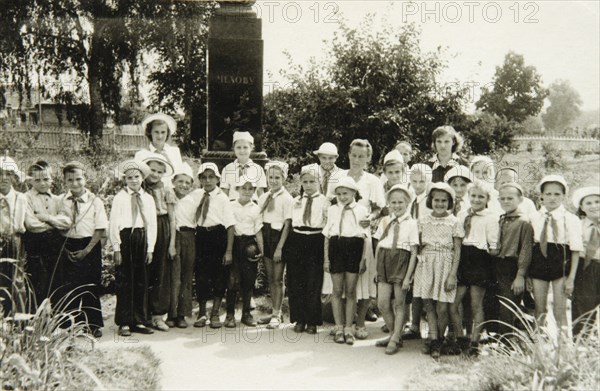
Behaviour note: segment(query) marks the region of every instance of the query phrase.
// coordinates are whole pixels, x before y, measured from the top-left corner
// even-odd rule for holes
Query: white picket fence
[[[542,150],[544,144],[551,143],[559,149],[563,151],[579,151],[589,153],[600,153],[600,140],[592,138],[584,138],[573,136],[515,136],[514,141],[517,146],[518,151],[537,151]]]

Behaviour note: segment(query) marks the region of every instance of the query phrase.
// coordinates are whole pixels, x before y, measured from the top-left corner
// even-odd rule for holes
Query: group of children
[[[18,258],[16,241],[23,239],[27,256],[26,268],[39,303],[53,291],[72,308],[81,308],[93,335],[101,336],[102,319],[97,291],[101,262],[101,240],[106,231],[115,256],[117,291],[116,323],[122,336],[187,327],[186,317],[192,317],[193,283],[200,309],[194,327],[236,327],[235,306],[239,296],[242,301],[242,324],[252,327],[262,323],[272,329],[281,327],[285,274],[291,321],[296,332],[315,334],[323,323],[321,294],[330,294],[335,325],[332,331],[334,342],[350,344],[368,337],[364,318],[375,297],[390,336],[375,343],[391,355],[401,349],[403,339],[421,338],[420,321],[423,310],[427,314],[428,334],[423,351],[437,358],[444,351],[477,353],[481,331],[486,320],[498,320],[498,333],[507,334],[516,326],[514,314],[507,306],[497,304],[499,296],[520,306],[527,280],[531,280],[537,320],[544,320],[548,290],[552,284],[554,316],[559,327],[567,326],[566,298],[573,298],[573,320],[600,305],[600,186],[575,190],[572,200],[584,220],[567,211],[564,205],[569,189],[565,179],[555,174],[544,177],[538,185],[542,207],[538,210],[525,196],[515,169],[504,168],[496,172],[492,159],[480,155],[469,164],[458,156],[463,141],[451,126],[437,127],[432,134],[432,159],[412,165],[410,144],[403,142],[385,156],[381,178],[365,171],[373,155],[369,141],[357,139],[350,144],[348,171],[336,167],[337,146],[325,142],[314,153],[320,162],[302,167],[300,174],[301,194],[294,199],[285,187],[289,164],[270,160],[264,168],[250,160],[254,140],[248,132],[235,132],[232,140],[236,159],[221,170],[213,163],[202,163],[195,176],[176,148],[165,143],[176,130],[171,117],[156,113],[142,124],[151,143],[149,150],[140,151],[134,159],[119,164],[117,174],[125,184],[114,198],[108,220],[101,200],[85,189],[85,167],[74,161],[63,168],[67,193],[59,197],[49,193],[51,172],[46,162],[37,162],[28,171],[32,188],[25,195],[12,190],[11,180],[24,177],[10,157],[3,157],[0,173],[1,257]],[[251,300],[260,260],[265,266],[273,308],[273,314],[255,321],[251,313]],[[1,286],[9,286],[12,264],[3,261]],[[219,310],[225,297],[227,315],[222,323]],[[409,314],[412,320],[408,330],[404,326]],[[579,332],[582,323],[576,321],[575,332]],[[201,187],[193,187],[197,177]]]

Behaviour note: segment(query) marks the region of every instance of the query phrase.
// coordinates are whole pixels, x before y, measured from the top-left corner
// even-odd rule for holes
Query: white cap
[[[575,207],[578,208],[581,206],[581,201],[586,197],[592,195],[596,195],[600,196],[600,186],[587,186],[589,187],[585,187],[577,189],[574,193],[572,197],[572,201]]]
[[[302,166],[300,174],[300,178],[301,177],[306,174],[309,174],[315,177],[318,177],[318,165],[312,164],[308,165]]]
[[[403,164],[404,160],[400,152],[396,149],[394,149],[386,154],[383,162],[384,164],[388,162],[389,161],[397,161]]]
[[[133,169],[138,170],[142,175],[144,179],[150,175],[151,171],[148,165],[144,162],[140,160],[134,159],[124,161],[117,166],[117,170],[114,175],[118,178],[124,177],[127,171]]]
[[[334,192],[339,188],[341,187],[350,189],[356,191],[354,192],[358,192],[358,188],[356,184],[355,180],[348,176],[347,176],[336,182],[333,188]]]
[[[164,121],[169,129],[171,136],[176,133],[177,128],[176,121],[170,116],[166,114],[162,113],[158,113],[147,116],[142,122],[141,127],[145,132],[146,127],[149,123],[153,121],[158,120]]]
[[[431,182],[433,174],[432,168],[429,165],[421,163],[417,163],[417,164],[412,165],[410,169],[410,176],[415,175],[418,173],[425,176],[427,182]]]
[[[221,176],[218,168],[216,164],[211,162],[206,162],[208,163],[203,163],[201,164],[197,173],[197,176],[200,176],[204,171],[208,170],[212,170],[215,174],[216,176],[220,178]]]
[[[173,178],[173,180],[176,176],[181,175],[186,175],[193,179],[194,178],[193,171],[191,167],[188,163],[184,162],[174,171]]]
[[[233,135],[233,140],[232,144],[234,144],[238,141],[244,140],[250,142],[248,143],[254,144],[254,139],[252,135],[249,132],[245,131],[244,132],[240,131],[236,131]]]
[[[456,196],[454,189],[449,185],[445,182],[436,182],[431,184],[428,194],[435,190],[439,190],[447,192],[451,197],[453,205],[454,204]]]
[[[247,183],[251,183],[252,187],[256,188],[257,186],[257,184],[255,180],[251,179],[247,176],[246,175],[242,175],[242,176],[237,179],[239,180],[236,180],[236,188],[239,187],[240,187]]]
[[[265,172],[269,170],[270,168],[275,167],[276,167],[282,170],[285,179],[288,175],[289,166],[286,162],[278,161],[270,161],[265,164]]]
[[[453,166],[445,175],[444,178],[444,182],[448,182],[451,179],[455,177],[461,177],[469,181],[469,182],[473,182],[473,176],[469,168],[463,165]]]
[[[6,171],[13,172],[18,178],[20,182],[22,182],[26,179],[24,174],[18,169],[18,165],[17,164],[13,159],[8,156],[1,156],[0,159],[0,169],[4,171]]]
[[[565,192],[565,194],[568,193],[569,189],[568,185],[565,179],[561,175],[557,175],[553,174],[554,175],[548,175],[544,176],[542,180],[539,183],[536,188],[538,192],[542,193],[542,188],[545,183],[549,183],[554,182],[561,184],[564,188]]]
[[[142,158],[142,161],[147,164],[148,164],[153,161],[161,163],[166,166],[165,167],[165,171],[164,176],[168,176],[167,177],[172,175],[174,171],[172,164],[162,155],[158,153],[154,153],[150,152],[148,154],[144,154]]]
[[[334,156],[339,156],[337,147],[332,143],[328,142],[322,143],[318,150],[312,152],[316,155],[321,155],[319,154]]]
[[[409,204],[413,202],[414,198],[416,197],[413,189],[406,186],[407,185],[401,184],[395,184],[397,185],[393,185],[387,193],[387,197],[389,198],[390,194],[395,191],[401,191],[405,193],[409,200]]]

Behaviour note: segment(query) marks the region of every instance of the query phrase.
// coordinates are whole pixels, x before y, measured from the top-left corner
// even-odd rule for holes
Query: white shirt
[[[546,232],[547,242],[552,243],[569,245],[571,251],[584,251],[582,236],[582,227],[580,219],[573,214],[567,211],[563,205],[550,212],[556,223],[557,232],[553,232],[552,224],[549,224]],[[541,235],[546,219],[546,208],[542,207],[540,210],[530,215],[530,220],[534,230],[534,241],[539,244]]]
[[[415,216],[411,216],[412,218],[416,220],[429,214],[433,211],[426,206],[427,195],[427,191],[425,191],[419,195],[416,196],[413,202],[410,206],[409,210],[412,214],[412,208],[414,203],[417,203],[418,213],[418,215],[415,219]]]
[[[222,189],[229,189],[228,198],[231,200],[235,200],[239,198],[239,194],[236,190],[236,188],[239,184],[240,177],[239,172],[242,166],[237,159],[233,162],[228,164],[223,168],[221,175],[220,185]],[[253,181],[257,184],[257,188],[267,188],[266,175],[263,168],[249,159],[247,163],[243,167],[246,178]]]
[[[499,227],[499,215],[490,209],[486,208],[474,214],[471,219],[471,227],[468,236],[465,236],[462,243],[464,245],[473,246],[481,250],[487,251],[496,249],[498,239]],[[465,228],[465,220],[469,213],[470,207],[469,209],[460,211],[457,217],[464,230]]]
[[[365,171],[361,175],[360,179],[356,182],[361,198],[358,203],[366,207],[370,214],[372,204],[376,205],[377,207],[382,208],[386,206],[386,200],[383,188],[378,177]],[[343,170],[343,176],[348,176],[349,170]]]
[[[210,200],[206,218],[204,221],[200,222],[201,217],[197,220],[195,225],[203,227],[212,227],[217,225],[221,225],[228,228],[235,224],[235,219],[233,215],[229,198],[217,187],[209,193]],[[196,215],[196,211],[200,204],[205,193],[204,189],[196,189],[187,196],[192,199],[192,203],[191,203],[194,216]]]
[[[237,236],[245,235],[250,236],[254,235],[262,229],[263,223],[262,217],[260,213],[260,208],[255,203],[251,201],[244,205],[242,205],[238,200],[231,201],[231,206],[236,222],[234,226],[235,234]]]
[[[61,198],[48,192],[43,194],[32,188],[25,194],[27,198],[27,208],[25,218],[25,226],[28,232],[41,233],[54,228],[53,226],[45,222],[40,221],[37,216],[39,214],[46,214],[52,216],[56,216],[59,211]],[[68,227],[59,227],[63,229]]]
[[[325,196],[317,192],[312,195],[313,200],[312,203],[310,224],[306,225],[303,220],[303,216],[308,196],[305,194],[301,197],[296,197],[293,204],[292,215],[292,227],[299,227],[324,228],[327,220],[327,208],[331,205]]]
[[[95,230],[104,230],[108,228],[108,222],[103,201],[98,197],[86,189],[80,197],[84,202],[78,202],[78,213],[75,221],[73,224],[73,201],[68,198],[72,196],[70,191],[63,195],[61,199],[61,203],[59,215],[64,219],[67,219],[71,226],[62,234],[69,238],[82,238],[93,237]]]
[[[144,224],[141,213],[138,213],[134,222],[132,222],[132,196],[133,192],[129,187],[118,192],[114,197],[110,215],[109,232],[109,238],[114,251],[120,251],[120,246],[121,242],[120,235],[120,231],[127,228],[143,228]],[[147,223],[146,229],[147,247],[147,252],[153,252],[157,235],[157,219],[155,203],[153,197],[140,188],[139,192],[143,207],[143,213]]]
[[[528,216],[536,212],[537,212],[537,208],[532,200],[524,196],[522,201],[518,207],[519,211]]]
[[[370,228],[362,228],[359,224],[360,221],[366,219],[369,213],[365,207],[353,201],[352,203],[347,206],[351,209],[344,211],[341,227],[343,232],[340,232],[340,221],[342,217],[342,212],[346,206],[339,204],[340,203],[333,205],[328,208],[327,223],[323,231],[324,236],[329,238],[334,236],[347,237],[358,237],[363,238],[367,236]]]
[[[593,249],[588,249],[590,237],[594,225],[593,221],[586,217],[582,222],[583,240],[584,245],[585,249],[586,249],[584,253],[580,254],[584,258],[588,250],[593,250],[592,259],[600,260],[600,247]]]
[[[178,230],[183,227],[194,228],[197,226],[195,217],[196,209],[194,206],[194,200],[189,194],[180,199],[175,198],[177,200],[174,207],[174,212],[176,227]]]
[[[335,198],[334,187],[339,180],[346,175],[346,170],[339,169],[335,164],[331,171],[330,170],[331,174],[328,180],[327,192],[325,194],[329,201],[333,200]],[[319,163],[314,163],[307,166],[306,168],[310,170],[316,174],[320,192],[323,193],[324,185],[324,181],[326,172],[323,168]]]
[[[4,205],[0,209],[0,233],[10,235],[16,233],[25,233],[25,218],[27,206],[27,198],[23,193],[17,192],[12,188],[6,195],[0,194],[0,202],[4,203],[1,199],[5,199],[8,204],[8,211]]]
[[[410,212],[409,212],[399,217],[400,225],[397,245],[396,248],[408,251],[410,252],[413,245],[419,245],[419,233],[417,220],[413,219],[409,214]],[[392,221],[396,219],[396,215],[390,214],[392,215],[384,216],[380,221],[377,230],[373,237],[378,240],[380,240],[377,247],[388,249],[392,249],[393,243],[393,232],[395,227],[391,226],[388,230],[387,235],[381,240],[383,234]]]
[[[277,193],[273,194],[273,208],[271,211],[267,206],[262,215],[263,222],[270,224],[272,229],[280,231],[283,227],[285,221],[292,218],[292,212],[294,199],[283,186]],[[268,197],[271,192],[265,192],[259,199],[258,203],[260,210],[262,210]]]

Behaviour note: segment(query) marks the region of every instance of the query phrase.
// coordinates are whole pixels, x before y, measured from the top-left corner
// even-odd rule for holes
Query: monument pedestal
[[[263,55],[262,22],[252,8],[254,0],[233,2],[222,1],[209,24],[208,55],[208,69],[207,148],[202,154],[203,161],[214,162],[221,168],[236,158],[232,150],[232,140],[234,131],[249,131],[255,139],[255,151],[250,157],[263,166],[267,157],[262,150],[261,137],[262,133],[263,87]]]

